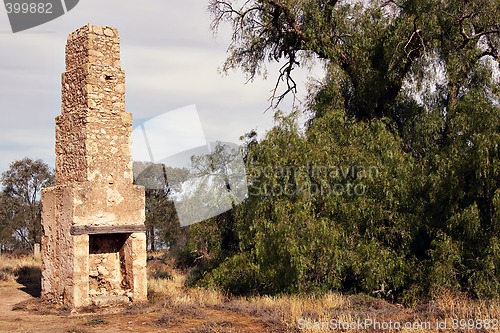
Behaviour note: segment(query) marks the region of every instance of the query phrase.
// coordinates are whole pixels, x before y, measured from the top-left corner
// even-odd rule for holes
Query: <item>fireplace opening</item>
[[[131,256],[127,248],[127,244],[130,234],[97,234],[93,235],[89,235],[89,295],[91,299],[105,298],[108,299],[115,298],[118,300],[129,300],[131,293],[130,273],[131,261]]]

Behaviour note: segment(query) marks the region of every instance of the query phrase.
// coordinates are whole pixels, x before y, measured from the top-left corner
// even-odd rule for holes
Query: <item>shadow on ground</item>
[[[15,275],[17,276],[17,282],[23,285],[23,287],[19,289],[27,293],[33,297],[40,297],[41,293],[41,271],[40,267],[28,265],[25,266],[22,266],[18,268]]]

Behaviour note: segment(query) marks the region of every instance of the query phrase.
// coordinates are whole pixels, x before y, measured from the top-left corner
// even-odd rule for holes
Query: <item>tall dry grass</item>
[[[41,262],[40,258],[34,258],[30,256],[18,256],[0,255],[0,281],[9,282],[20,281],[35,281],[40,278],[40,273]]]
[[[163,307],[169,307],[188,306],[199,307],[214,306],[225,302],[226,298],[220,291],[203,289],[198,287],[190,288],[185,287],[186,275],[172,268],[172,263],[160,260],[151,260],[148,264],[148,297],[151,304],[161,305]]]
[[[318,297],[298,295],[239,297],[231,297],[218,291],[183,287],[187,275],[179,272],[167,265],[163,268],[169,270],[170,279],[149,278],[149,291],[152,303],[161,304],[161,308],[178,310],[211,307],[250,315],[268,326],[270,331],[291,332],[331,332],[337,330],[355,333],[371,331],[386,332],[421,332],[438,331],[436,324],[446,322],[446,332],[500,332],[500,321],[496,327],[473,329],[460,324],[460,320],[474,321],[476,325],[481,322],[493,322],[500,319],[500,300],[472,300],[464,294],[455,294],[443,292],[434,300],[416,307],[408,308],[379,299],[364,295],[343,295],[331,292]],[[355,327],[346,329],[339,326],[353,323],[359,324]],[[154,264],[149,266],[150,271],[155,269]],[[459,324],[454,330],[453,323]],[[390,328],[382,326],[391,324]],[[403,326],[397,328],[396,323]],[[360,321],[364,325],[359,326]]]

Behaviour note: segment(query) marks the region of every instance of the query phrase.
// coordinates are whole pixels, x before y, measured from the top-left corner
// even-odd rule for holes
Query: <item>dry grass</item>
[[[349,307],[349,298],[335,293],[330,293],[320,297],[292,296],[282,296],[276,297],[264,296],[260,296],[248,298],[237,298],[228,303],[228,307],[238,311],[244,311],[260,319],[264,323],[272,327],[281,326],[285,327],[290,331],[294,331],[298,327],[298,323],[300,319],[314,320],[320,322],[331,320],[331,311]]]
[[[169,271],[170,278],[155,278],[151,272],[157,264],[148,265],[149,274],[148,285],[148,297],[152,305],[156,304],[165,308],[174,307],[185,306],[187,305],[195,307],[206,307],[218,305],[225,302],[227,299],[222,293],[214,290],[208,290],[200,288],[186,288],[185,286],[186,275],[172,269]]]
[[[15,256],[2,255],[0,261],[0,281],[11,282],[16,281],[22,283],[26,283],[30,282],[36,284],[40,277],[40,273],[41,261],[39,258],[37,259],[27,256],[23,256],[19,257]]]
[[[248,298],[237,298],[228,302],[223,306],[234,311],[247,313],[259,319],[270,327],[285,327],[284,332],[328,332],[335,331],[364,332],[368,331],[377,332],[421,332],[438,331],[436,325],[446,323],[446,332],[500,332],[500,300],[472,300],[463,295],[453,295],[444,293],[433,302],[416,308],[407,308],[362,295],[344,296],[333,293],[321,297],[286,296],[274,297],[263,296]],[[471,324],[478,325],[490,322],[490,328],[470,328]],[[341,325],[347,325],[353,323],[354,327],[342,329]],[[460,322],[463,318],[468,322]],[[491,323],[498,323],[495,327]],[[412,325],[407,328],[403,325]]]
[[[152,325],[164,328],[195,322],[200,322],[196,332],[245,332],[244,328],[228,319],[221,320],[211,319],[215,316],[240,316],[241,322],[251,318],[267,328],[266,332],[330,332],[335,330],[353,332],[420,332],[437,331],[436,322],[447,322],[446,332],[500,332],[500,322],[496,329],[469,329],[468,322],[455,330],[451,329],[454,322],[460,325],[460,319],[473,320],[476,325],[479,320],[488,321],[500,320],[500,300],[471,300],[463,294],[459,295],[443,292],[432,302],[413,308],[407,308],[378,299],[362,295],[354,295],[348,296],[335,293],[330,293],[320,297],[298,296],[285,296],[273,297],[267,296],[247,297],[230,297],[219,291],[185,287],[186,274],[174,269],[172,263],[157,256],[148,260],[148,291],[149,303],[144,305],[132,305],[124,309],[123,314],[159,313],[159,317]],[[29,258],[12,258],[1,256],[0,261],[0,280],[9,281],[24,281],[25,286],[39,278],[40,262]],[[332,326],[341,323],[370,323],[365,320],[377,321],[381,326],[385,323],[430,323],[430,328],[425,326],[408,329],[389,329],[382,327],[357,327],[343,330]]]
[[[469,325],[473,323],[477,324],[479,319],[483,323],[487,321],[497,323],[496,329],[484,330],[482,331],[487,332],[500,331],[500,300],[471,300],[464,294],[454,294],[444,291],[436,299],[436,300],[430,303],[425,310],[433,315],[434,319],[442,321],[446,320],[449,323],[459,321],[458,324],[463,328],[469,328]],[[465,320],[468,322],[460,322],[460,320]]]
[[[469,329],[463,325],[454,330],[452,328],[453,323],[462,319],[472,320],[477,324],[479,320],[492,322],[500,319],[500,300],[472,300],[464,295],[456,295],[444,292],[432,302],[412,308],[408,308],[364,295],[343,295],[336,293],[329,293],[321,297],[303,296],[284,296],[230,297],[218,291],[183,287],[186,275],[167,267],[170,271],[171,279],[149,278],[149,292],[152,304],[174,311],[174,315],[185,308],[194,309],[212,308],[247,314],[258,320],[267,326],[270,332],[329,332],[342,329],[334,325],[361,323],[366,325],[345,330],[353,333],[370,331],[375,332],[420,332],[437,331],[436,324],[446,322],[448,332],[496,332],[500,330],[500,322],[497,329]],[[395,322],[404,325],[417,325],[410,327],[397,329]],[[216,332],[215,325],[205,327],[207,331]],[[223,332],[235,331],[234,327],[227,326]],[[391,324],[393,329],[382,326]],[[149,269],[155,269],[154,263]],[[165,320],[170,320],[174,316],[170,316]]]

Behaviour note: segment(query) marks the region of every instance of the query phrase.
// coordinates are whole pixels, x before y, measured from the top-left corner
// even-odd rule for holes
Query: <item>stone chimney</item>
[[[42,297],[65,304],[73,308],[94,304],[100,304],[118,301],[147,301],[145,214],[144,187],[133,185],[131,147],[132,115],[125,111],[125,74],[120,65],[120,40],[116,28],[93,26],[89,24],[70,34],[66,47],[66,70],[62,75],[62,112],[56,119],[56,185],[42,192]]]

